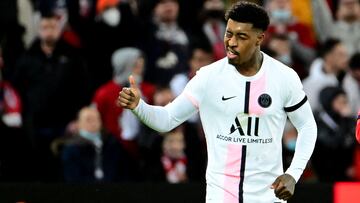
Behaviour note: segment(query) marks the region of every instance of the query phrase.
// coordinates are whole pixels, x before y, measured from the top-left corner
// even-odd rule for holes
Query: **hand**
[[[140,91],[136,84],[136,82],[133,76],[131,75],[129,76],[130,88],[126,87],[125,86],[119,94],[119,96],[117,102],[118,105],[124,108],[131,109],[135,109],[138,104],[140,100]]]
[[[277,198],[284,200],[288,200],[294,193],[296,181],[295,180],[291,175],[287,174],[283,174],[276,179],[271,186],[271,189],[274,189],[274,192]]]

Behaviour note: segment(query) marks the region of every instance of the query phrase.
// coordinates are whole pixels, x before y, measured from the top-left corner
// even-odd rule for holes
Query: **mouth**
[[[228,49],[227,52],[227,56],[229,59],[233,59],[237,57],[239,54],[235,51]]]

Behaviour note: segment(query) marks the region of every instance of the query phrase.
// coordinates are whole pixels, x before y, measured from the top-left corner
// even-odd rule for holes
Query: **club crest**
[[[270,96],[271,95],[269,95],[265,93],[263,94],[261,94],[258,99],[258,102],[261,107],[266,108],[270,106],[272,102],[272,100]]]

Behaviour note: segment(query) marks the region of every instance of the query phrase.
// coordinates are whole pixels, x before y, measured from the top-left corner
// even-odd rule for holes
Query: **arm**
[[[314,21],[315,31],[316,31],[317,37],[320,41],[321,42],[323,42],[331,36],[333,32],[333,26],[334,24],[331,12],[325,0],[313,0],[311,1],[312,7],[312,12]]]
[[[186,94],[181,94],[172,102],[164,107],[158,106],[154,106],[147,104],[142,100],[140,100],[139,104],[133,111],[138,118],[145,124],[151,128],[157,131],[161,132],[165,132],[169,131],[179,125],[183,122],[189,118],[195,113],[197,112],[197,109],[185,95]]]
[[[307,163],[311,156],[314,148],[317,136],[317,128],[315,120],[308,101],[303,106],[296,110],[288,113],[288,117],[298,131],[298,136],[296,144],[295,153],[292,161],[290,167],[286,171],[286,173],[291,175],[297,182],[301,175],[307,164]]]
[[[284,200],[288,200],[294,193],[296,183],[299,179],[305,168],[308,161],[309,160],[314,148],[317,135],[317,127],[309,103],[305,97],[301,103],[297,103],[302,106],[297,108],[298,105],[292,106],[298,109],[292,108],[285,109],[289,112],[287,114],[290,120],[298,131],[298,136],[296,144],[295,153],[292,162],[290,166],[283,175],[279,176],[274,182],[271,187],[274,191],[277,197]]]
[[[129,78],[130,84],[130,88],[123,88],[119,95],[118,101],[118,105],[124,108],[131,109],[136,116],[145,124],[151,128],[157,131],[161,132],[165,132],[169,131],[183,122],[192,116],[198,109],[192,104],[190,99],[188,99],[185,93],[183,93],[177,97],[174,101],[164,107],[158,106],[154,106],[147,104],[142,100],[140,98],[140,91],[136,84],[134,79],[131,75]]]

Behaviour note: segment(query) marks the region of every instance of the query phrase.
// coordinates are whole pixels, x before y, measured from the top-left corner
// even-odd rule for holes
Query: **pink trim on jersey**
[[[241,163],[242,151],[242,147],[241,145],[233,144],[228,144],[227,151],[227,155],[226,159],[224,175],[225,175],[224,184],[224,203],[238,203],[239,201],[238,196],[239,192],[240,174]]]
[[[258,104],[258,99],[261,94],[265,93],[266,87],[266,76],[264,73],[261,77],[256,80],[251,82],[250,90],[249,109],[249,114],[252,115],[260,115],[264,113],[264,108],[262,107]]]
[[[184,93],[184,94],[196,108],[199,109],[199,103],[198,102],[194,97],[189,94],[185,92]]]

